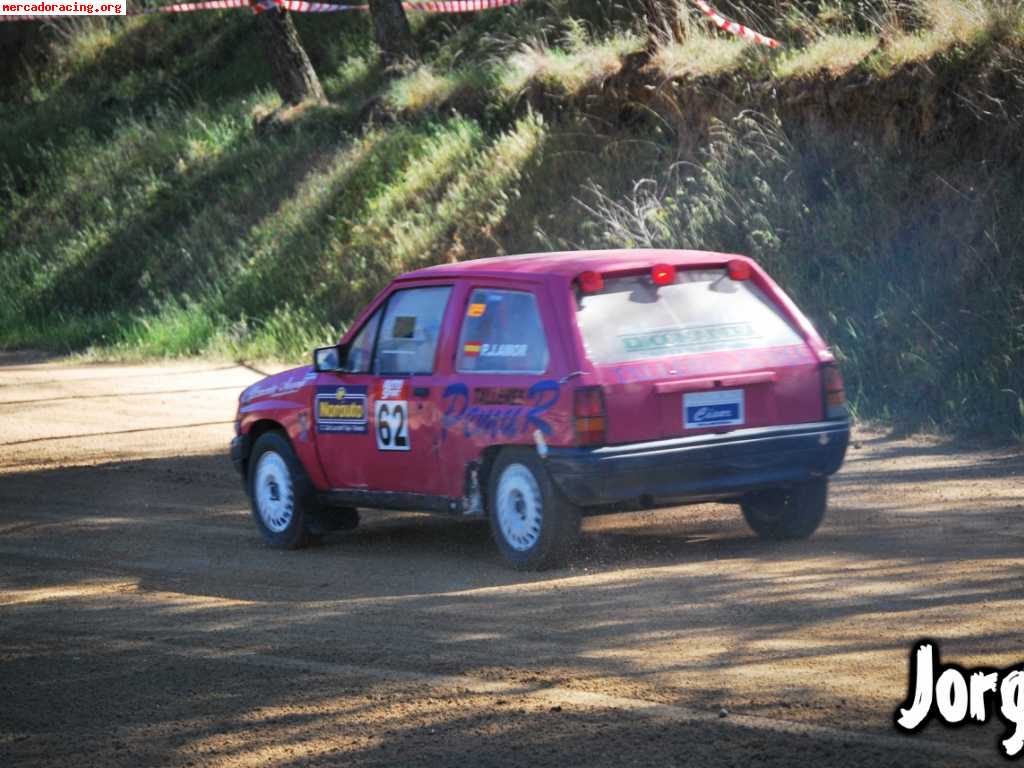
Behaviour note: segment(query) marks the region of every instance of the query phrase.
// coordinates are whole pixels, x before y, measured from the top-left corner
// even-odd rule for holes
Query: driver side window
[[[349,347],[344,367],[345,371],[351,373],[369,373],[371,367],[373,347],[376,338],[382,310],[378,309],[363,326]]]

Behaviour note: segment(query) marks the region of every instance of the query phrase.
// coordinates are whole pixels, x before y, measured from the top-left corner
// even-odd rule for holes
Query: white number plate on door
[[[410,442],[408,424],[408,412],[407,401],[391,400],[377,400],[375,408],[376,440],[378,449],[384,451],[410,451]]]

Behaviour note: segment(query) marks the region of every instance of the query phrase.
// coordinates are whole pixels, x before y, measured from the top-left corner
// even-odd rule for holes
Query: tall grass
[[[612,196],[595,187],[579,201],[594,223],[593,238],[608,245],[703,248],[748,254],[758,259],[797,299],[836,349],[858,412],[912,427],[928,426],[1024,435],[1024,262],[1018,254],[1024,231],[1018,203],[1024,196],[1024,178],[985,163],[964,163],[956,156],[891,148],[783,128],[777,119],[746,113],[729,124],[718,124],[697,162],[677,165],[665,173],[640,181],[626,198]]]

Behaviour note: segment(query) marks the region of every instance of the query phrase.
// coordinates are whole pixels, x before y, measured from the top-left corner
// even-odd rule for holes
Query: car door
[[[371,424],[371,394],[375,381],[372,371],[373,351],[383,311],[382,305],[366,320],[349,345],[342,372],[319,372],[311,404],[317,451],[323,471],[332,489],[368,489],[366,462],[362,459],[374,449],[375,439]]]
[[[453,289],[451,285],[425,284],[396,290],[390,294],[384,306],[373,355],[372,382],[369,392],[372,441],[361,459],[368,489],[445,496],[452,486],[440,470],[440,404],[444,378],[439,366],[440,350],[452,346],[445,343],[446,314]]]
[[[445,493],[445,482],[438,463],[442,382],[437,364],[452,285],[426,285],[400,288],[390,292],[359,330],[348,348],[343,372],[319,374],[313,405],[318,451],[322,466],[331,488],[441,495]]]
[[[457,473],[479,457],[488,446],[518,444],[533,445],[538,436],[551,444],[563,443],[570,430],[560,380],[566,373],[558,338],[547,330],[555,326],[548,306],[537,296],[541,286],[489,282],[470,285],[460,303],[460,326],[454,355],[454,370],[442,404],[445,452],[451,473]]]

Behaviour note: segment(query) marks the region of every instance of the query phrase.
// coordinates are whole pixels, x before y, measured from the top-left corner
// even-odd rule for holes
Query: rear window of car
[[[588,359],[599,365],[720,351],[793,345],[802,343],[802,338],[773,304],[751,281],[734,281],[722,270],[679,270],[674,284],[656,287],[649,275],[605,278],[602,291],[580,295],[577,305],[577,319]]]
[[[548,367],[549,351],[536,299],[532,293],[497,289],[474,289],[471,294],[463,322],[458,348],[456,367],[459,372],[492,373],[543,373]]]

